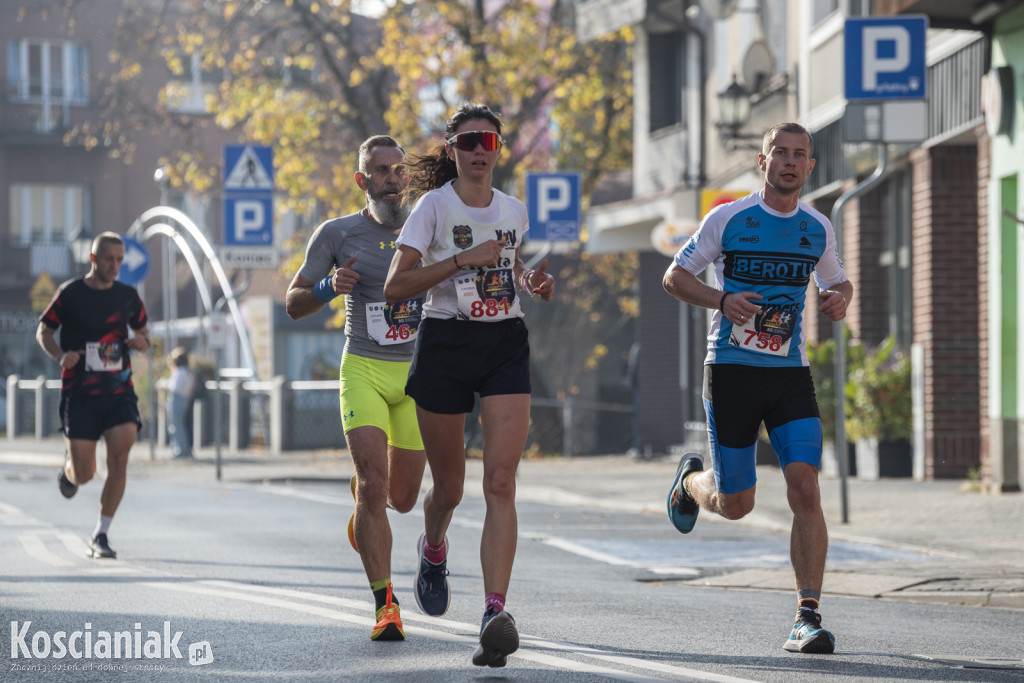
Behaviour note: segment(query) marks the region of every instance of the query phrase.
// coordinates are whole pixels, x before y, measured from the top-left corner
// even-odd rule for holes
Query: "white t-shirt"
[[[488,322],[522,316],[514,280],[516,250],[528,228],[527,207],[519,200],[494,189],[491,204],[482,208],[466,206],[449,183],[422,196],[411,213],[396,242],[419,251],[424,267],[440,262],[490,239],[505,240],[498,266],[461,271],[431,288],[428,292],[423,309],[425,317],[470,319]]]
[[[169,381],[169,392],[181,397],[189,398],[193,395],[195,387],[195,378],[191,370],[183,366],[176,366],[172,372]]]

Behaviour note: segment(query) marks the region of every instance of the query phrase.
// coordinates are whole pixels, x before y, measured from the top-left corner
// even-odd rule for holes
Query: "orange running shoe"
[[[356,540],[354,531],[355,511],[353,511],[348,522],[347,532],[350,543],[353,549],[359,554],[359,549]],[[354,500],[356,497],[356,480],[353,475],[350,479],[350,486]]]
[[[371,640],[390,641],[405,641],[405,636],[400,616],[400,606],[393,603],[393,589],[392,584],[388,583],[386,604],[376,611],[377,622],[371,633]]]

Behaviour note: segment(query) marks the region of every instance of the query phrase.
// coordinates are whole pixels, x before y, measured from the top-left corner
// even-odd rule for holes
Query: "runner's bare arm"
[[[833,321],[841,320],[846,317],[847,308],[853,297],[854,291],[853,285],[849,281],[845,281],[820,292],[819,293],[819,310]]]
[[[669,294],[689,304],[719,310],[732,322],[740,322],[755,315],[761,309],[752,301],[763,297],[753,292],[725,293],[721,290],[709,286],[694,275],[674,262],[666,272],[662,285]]]
[[[72,367],[77,363],[83,351],[64,351],[57,342],[55,338],[55,329],[49,327],[46,323],[40,322],[37,328],[36,335],[37,341],[44,352],[62,367]]]
[[[314,284],[297,273],[287,288],[285,304],[287,313],[291,319],[298,320],[318,312],[326,305],[317,299],[313,291]]]

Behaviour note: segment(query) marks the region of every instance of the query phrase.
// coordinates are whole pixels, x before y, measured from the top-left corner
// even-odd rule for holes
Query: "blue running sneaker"
[[[834,635],[829,631],[821,628],[821,615],[810,610],[800,609],[797,614],[795,624],[788,639],[782,649],[791,652],[797,652],[813,654],[833,654],[835,647]]]
[[[507,656],[517,650],[519,646],[519,634],[513,617],[506,611],[495,612],[488,609],[482,620],[480,635],[480,643],[472,658],[472,663],[477,666],[504,667],[507,662]]]
[[[432,616],[441,616],[448,610],[450,603],[450,590],[447,578],[448,572],[445,560],[438,564],[431,563],[424,556],[426,539],[425,533],[420,536],[418,543],[419,565],[414,590],[417,603],[423,612]],[[446,557],[448,549],[448,541],[446,536],[444,542]]]
[[[673,484],[667,499],[667,506],[669,519],[675,528],[682,533],[689,533],[694,527],[700,508],[696,502],[685,490],[682,483],[684,478],[691,472],[703,471],[703,459],[701,455],[693,453],[687,453],[681,458]]]

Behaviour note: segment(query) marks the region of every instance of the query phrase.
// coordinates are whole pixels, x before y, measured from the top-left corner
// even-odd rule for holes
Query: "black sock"
[[[374,591],[374,601],[377,605],[376,609],[379,609],[387,604],[387,585],[383,588],[380,588]],[[391,604],[395,605],[398,604],[398,598],[391,594]]]

